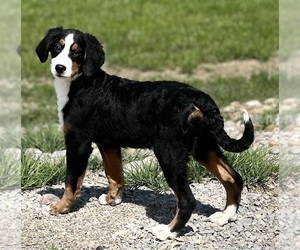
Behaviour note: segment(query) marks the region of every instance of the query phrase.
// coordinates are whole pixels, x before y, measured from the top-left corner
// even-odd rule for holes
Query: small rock
[[[245,103],[245,108],[248,109],[258,108],[262,107],[262,103],[260,101],[256,100],[251,100],[253,101],[249,101]]]
[[[61,199],[60,198],[53,194],[46,194],[42,196],[40,200],[40,204],[41,206],[45,205],[49,205],[53,203],[57,202]]]
[[[7,157],[8,161],[10,159],[17,161],[20,161],[21,159],[21,149],[17,148],[8,148],[4,151],[4,155]]]
[[[66,150],[61,150],[63,151],[56,151],[52,153],[51,157],[55,160],[60,160],[66,156]]]
[[[29,148],[25,150],[25,154],[26,154],[30,155],[36,159],[36,160],[40,158],[43,153],[41,150],[34,148]]]
[[[270,125],[265,128],[265,131],[270,132],[274,131],[277,127],[277,125],[273,124]]]

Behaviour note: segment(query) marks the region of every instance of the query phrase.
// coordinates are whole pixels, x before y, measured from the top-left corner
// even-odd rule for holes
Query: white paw
[[[108,204],[106,200],[106,194],[102,194],[98,199],[100,204],[103,205],[107,205]]]
[[[108,203],[106,199],[107,195],[106,194],[102,194],[99,198],[99,200],[98,198],[100,204],[103,205],[107,205],[110,203]],[[111,203],[109,204],[111,205],[117,205],[121,203],[122,202],[122,198],[120,197],[116,197],[114,201]]]
[[[159,225],[152,228],[152,234],[158,239],[162,241],[163,241],[169,238],[169,239],[173,239],[179,234],[176,232],[171,232],[169,227],[168,225],[160,224]]]
[[[221,226],[222,226],[228,223],[228,222],[235,221],[237,218],[236,212],[237,208],[236,205],[230,205],[222,212],[217,212],[213,214],[208,218],[210,221],[215,223]]]
[[[209,217],[208,219],[213,222],[214,222],[223,216],[223,212],[216,212],[210,216]]]
[[[116,197],[114,201],[114,205],[117,205],[121,203],[122,202],[122,198],[120,197]]]

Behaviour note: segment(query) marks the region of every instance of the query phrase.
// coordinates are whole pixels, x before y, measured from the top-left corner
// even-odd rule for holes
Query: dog
[[[251,119],[245,110],[244,115],[244,131],[240,139],[231,139],[224,129],[224,121],[219,109],[211,97],[203,92],[183,83],[172,81],[146,81],[142,82],[130,80],[106,73],[101,68],[105,60],[105,55],[102,45],[93,35],[74,29],[66,29],[58,27],[49,30],[36,48],[36,53],[43,64],[51,53],[51,71],[57,96],[58,116],[65,138],[67,171],[65,181],[65,191],[60,201],[52,205],[50,211],[53,214],[67,213],[71,205],[79,195],[89,158],[92,151],[92,142],[97,145],[101,153],[105,170],[109,185],[108,193],[100,196],[99,200],[101,204],[117,205],[122,202],[122,197],[124,186],[124,179],[122,171],[121,148],[148,148],[153,150],[167,182],[175,194],[176,202],[176,212],[174,217],[168,225],[159,225],[153,228],[153,234],[159,239],[174,238],[186,224],[196,206],[196,201],[189,186],[187,175],[187,163],[190,155],[220,180],[226,190],[227,198],[225,209],[210,216],[210,220],[222,225],[235,220],[240,201],[243,184],[242,178],[228,163],[220,148],[232,152],[242,152],[250,147],[254,139],[254,129]]]

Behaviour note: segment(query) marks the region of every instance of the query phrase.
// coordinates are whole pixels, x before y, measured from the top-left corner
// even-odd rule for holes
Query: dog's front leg
[[[65,182],[65,191],[61,200],[55,204],[51,205],[50,209],[50,213],[53,214],[67,213],[70,207],[76,198],[80,196],[80,191],[85,173],[87,167],[88,159],[92,151],[91,143],[76,143],[66,140],[67,154],[66,152],[67,170]]]
[[[100,151],[103,159],[104,169],[105,167],[105,173],[108,180],[109,185],[109,189],[108,194],[102,194],[99,199],[100,203],[100,204],[105,205],[107,204],[112,205],[116,205],[122,202],[123,189],[124,183],[124,179],[122,169],[121,153],[121,149],[119,148],[102,148],[99,144],[98,146]]]

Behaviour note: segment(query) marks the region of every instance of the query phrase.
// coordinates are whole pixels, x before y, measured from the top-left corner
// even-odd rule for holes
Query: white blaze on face
[[[52,58],[51,63],[51,72],[52,74],[55,78],[60,77],[64,77],[71,78],[72,74],[72,61],[69,56],[71,46],[74,44],[74,34],[68,34],[65,38],[65,42],[63,50],[59,53],[56,57]],[[56,69],[55,69],[57,65],[62,65],[66,67],[66,69],[63,73],[59,74],[57,73]]]
[[[72,72],[72,61],[69,57],[70,48],[73,44],[74,43],[73,34],[70,34],[66,36],[65,40],[65,44],[63,50],[55,57],[51,60],[51,73],[53,74],[54,78],[55,91],[56,91],[57,98],[58,116],[60,125],[63,126],[63,114],[62,110],[65,106],[69,99],[68,94],[69,92],[72,79],[71,80]],[[66,67],[66,69],[63,73],[59,74],[57,73],[55,67],[58,65],[62,65]]]

